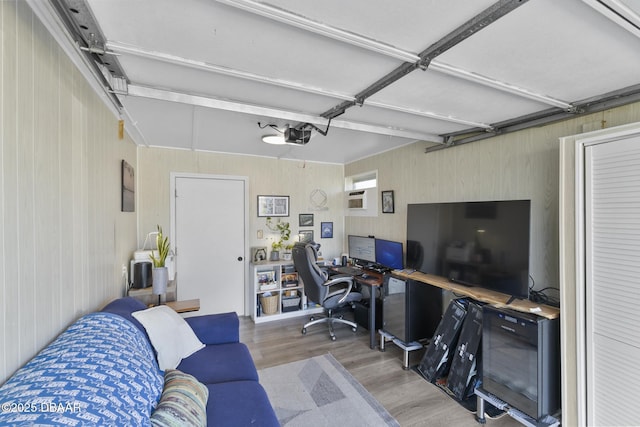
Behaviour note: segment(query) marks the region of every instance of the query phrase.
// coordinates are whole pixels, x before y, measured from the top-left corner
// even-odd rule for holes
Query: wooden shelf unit
[[[251,264],[251,269],[253,288],[251,312],[251,316],[254,323],[260,323],[293,317],[306,316],[323,312],[322,306],[315,306],[311,308],[302,306],[306,299],[304,297],[304,287],[301,279],[293,268],[293,261],[279,260],[281,261],[260,261]],[[274,313],[266,314],[260,306],[259,299],[263,296],[268,293],[277,298],[277,307]],[[297,298],[290,295],[295,292],[300,299],[299,304],[300,309],[295,309],[294,306],[283,307],[283,303],[289,298]]]

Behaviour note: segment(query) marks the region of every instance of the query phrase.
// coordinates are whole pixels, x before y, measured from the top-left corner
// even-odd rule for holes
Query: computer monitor
[[[349,235],[348,238],[348,252],[351,259],[362,262],[372,263],[376,263],[376,239],[372,237]]]
[[[398,270],[403,269],[403,244],[399,242],[380,239],[376,239],[375,246],[375,252],[376,264],[384,267]]]

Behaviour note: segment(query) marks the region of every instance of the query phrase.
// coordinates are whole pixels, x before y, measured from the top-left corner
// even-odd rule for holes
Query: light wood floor
[[[480,427],[474,416],[437,388],[412,370],[403,370],[402,365],[403,351],[391,343],[387,343],[385,352],[369,349],[369,335],[367,329],[361,328],[354,334],[348,326],[336,326],[337,341],[330,341],[326,325],[315,325],[309,328],[306,335],[301,335],[301,327],[308,318],[289,319],[255,325],[248,316],[240,319],[240,338],[249,348],[258,369],[261,369],[328,353],[332,354],[387,410],[403,426],[459,426]],[[517,421],[506,415],[498,419],[487,419],[486,427],[501,427],[522,426]],[[410,365],[417,365],[422,358],[423,350],[411,352]]]

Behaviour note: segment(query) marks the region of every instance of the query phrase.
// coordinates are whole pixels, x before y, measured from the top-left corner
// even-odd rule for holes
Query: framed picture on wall
[[[382,213],[394,213],[394,192],[395,191],[392,190],[388,191],[382,191]]]
[[[135,212],[135,186],[134,171],[133,167],[124,160],[122,160],[121,165],[121,212]]]
[[[258,217],[289,217],[289,196],[275,196],[259,195],[257,200],[258,204]]]
[[[299,241],[305,243],[313,242],[314,240],[314,234],[313,230],[300,230],[299,233]]]
[[[304,227],[309,227],[314,225],[314,215],[312,214],[299,214],[299,226]]]
[[[333,238],[333,222],[321,222],[321,238]]]
[[[252,262],[256,262],[265,261],[267,260],[267,247],[252,247],[251,250],[251,258]]]

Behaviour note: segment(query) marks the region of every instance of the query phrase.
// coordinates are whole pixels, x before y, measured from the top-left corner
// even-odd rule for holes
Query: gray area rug
[[[259,371],[260,382],[266,390],[278,418],[282,426],[312,426],[316,427],[323,426],[400,426],[397,422],[365,388],[330,354],[325,355],[264,369]]]

